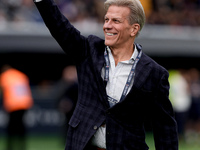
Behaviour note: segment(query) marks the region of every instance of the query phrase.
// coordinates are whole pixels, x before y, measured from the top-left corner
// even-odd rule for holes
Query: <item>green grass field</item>
[[[48,135],[31,135],[27,137],[27,150],[64,150],[64,145],[63,140],[60,136],[52,135],[46,136]],[[184,143],[186,142],[180,141],[179,144],[179,150],[200,150],[200,140],[197,140],[191,139],[190,142]],[[152,134],[147,134],[147,141],[146,139],[148,146],[149,144],[150,150],[155,150],[154,146],[153,137],[152,139]],[[5,137],[1,136],[0,137],[0,150],[5,150]]]

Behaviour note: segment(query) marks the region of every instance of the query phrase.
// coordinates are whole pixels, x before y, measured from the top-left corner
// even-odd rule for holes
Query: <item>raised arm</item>
[[[64,51],[71,57],[73,57],[79,60],[85,56],[87,55],[86,49],[87,45],[87,40],[84,36],[80,35],[80,33],[77,29],[73,27],[69,21],[60,11],[58,7],[54,1],[52,0],[35,0],[36,7],[37,7],[45,23],[51,34],[56,40]]]

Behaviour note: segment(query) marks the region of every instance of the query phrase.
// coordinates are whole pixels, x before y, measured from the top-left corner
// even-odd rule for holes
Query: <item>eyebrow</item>
[[[105,15],[104,19],[108,18],[114,20],[112,19],[123,20],[123,18],[117,17],[112,17],[110,18],[106,16]]]

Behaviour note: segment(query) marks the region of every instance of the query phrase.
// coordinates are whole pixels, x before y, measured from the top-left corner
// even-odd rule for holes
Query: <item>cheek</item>
[[[131,36],[131,29],[128,29],[128,28],[124,30],[125,31],[120,33],[123,35],[120,35],[124,37],[122,38],[130,38]]]

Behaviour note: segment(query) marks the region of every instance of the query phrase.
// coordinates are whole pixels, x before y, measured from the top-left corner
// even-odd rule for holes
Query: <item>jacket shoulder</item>
[[[94,44],[104,44],[104,40],[101,38],[95,35],[89,35],[88,38],[89,43]]]
[[[104,51],[105,48],[104,39],[101,38],[97,36],[93,35],[89,35],[87,39],[88,39],[88,43],[92,53],[94,51],[100,52]]]
[[[143,55],[142,56],[144,60],[148,62],[151,66],[154,71],[155,69],[161,71],[161,72],[165,72],[168,73],[167,69],[153,59],[149,56],[143,52]]]

